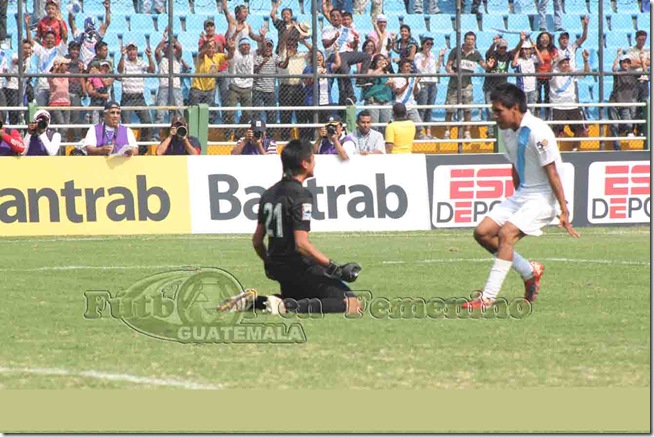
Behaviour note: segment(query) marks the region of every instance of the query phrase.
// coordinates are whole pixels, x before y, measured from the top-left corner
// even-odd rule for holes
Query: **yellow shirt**
[[[210,74],[212,73],[217,74],[222,65],[227,63],[226,55],[221,53],[217,53],[211,58],[205,55],[203,60],[197,62],[196,69],[196,74]],[[207,77],[203,78],[193,78],[191,88],[193,88],[202,91],[211,91],[215,89],[216,83],[215,78],[211,77]]]
[[[391,122],[386,128],[385,133],[385,142],[393,144],[392,154],[408,153],[412,153],[412,146],[416,131],[416,127],[412,120],[404,120],[400,121]]]

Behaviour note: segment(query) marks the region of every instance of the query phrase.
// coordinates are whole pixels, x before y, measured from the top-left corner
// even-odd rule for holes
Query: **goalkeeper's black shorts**
[[[280,286],[282,298],[291,298],[296,300],[318,298],[316,299],[337,298],[342,299],[355,296],[349,287],[343,281],[326,276],[326,268],[318,265],[279,264],[273,263],[266,263],[266,274],[272,279],[280,283]]]

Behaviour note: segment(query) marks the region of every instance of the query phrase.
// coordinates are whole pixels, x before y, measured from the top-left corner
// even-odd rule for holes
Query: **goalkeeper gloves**
[[[361,270],[361,266],[357,263],[348,263],[343,265],[339,265],[331,260],[326,270],[326,275],[332,278],[342,280],[346,282],[353,282],[357,279],[358,275]]]

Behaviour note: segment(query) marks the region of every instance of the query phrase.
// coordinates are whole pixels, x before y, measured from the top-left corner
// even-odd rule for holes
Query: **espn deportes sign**
[[[484,216],[493,208],[507,198],[514,194],[511,164],[481,164],[479,165],[440,165],[435,168],[433,174],[433,184],[432,225],[436,228],[472,227],[479,223]],[[569,163],[564,163],[560,173],[569,209],[573,212],[574,166]],[[556,218],[553,223],[559,223]]]
[[[353,157],[348,161],[342,162],[335,156],[316,156],[315,178],[309,179],[305,184],[306,188],[314,194],[311,229],[315,231],[356,231],[429,230],[425,155],[372,155]],[[279,156],[207,156],[189,158],[189,174],[192,227],[192,233],[251,233],[255,230],[258,208],[258,203],[263,192],[281,178],[282,172]]]
[[[587,216],[589,222],[593,224],[628,223],[649,223],[651,214],[650,189],[650,163],[642,161],[621,161],[617,162],[597,162],[590,164],[588,174],[588,193]]]

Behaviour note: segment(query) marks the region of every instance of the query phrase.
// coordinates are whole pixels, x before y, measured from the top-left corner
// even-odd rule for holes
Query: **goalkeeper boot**
[[[540,280],[542,276],[544,271],[544,267],[542,263],[535,261],[531,261],[530,264],[534,273],[532,277],[524,281],[525,287],[525,299],[530,302],[535,301],[538,295],[540,287]]]
[[[254,289],[247,289],[234,296],[227,299],[217,306],[217,312],[236,312],[247,311],[251,308],[257,297],[258,292]]]

